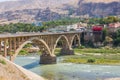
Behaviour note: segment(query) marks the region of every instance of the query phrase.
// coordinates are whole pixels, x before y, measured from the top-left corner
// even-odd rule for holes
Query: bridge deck
[[[61,32],[57,33],[47,32],[39,33],[41,32],[33,33],[35,32],[31,33],[22,33],[10,34],[12,33],[6,34],[0,34],[0,38],[4,38],[15,37],[28,36],[33,36],[46,35],[57,35],[62,34],[60,35],[64,34],[68,34],[77,33],[82,33],[80,32]]]

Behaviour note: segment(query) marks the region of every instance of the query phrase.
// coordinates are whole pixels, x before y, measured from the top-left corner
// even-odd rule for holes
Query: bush
[[[0,63],[4,65],[7,63],[5,61],[0,59]]]
[[[93,58],[91,58],[86,61],[89,63],[94,63],[95,61],[95,59]]]
[[[19,54],[20,55],[24,55],[28,54],[28,51],[24,50],[21,50]]]
[[[32,44],[28,43],[30,44],[26,44],[24,47],[24,48],[28,48],[32,47]]]
[[[80,46],[77,48],[82,49],[86,48],[84,47],[86,46]]]
[[[107,50],[113,49],[109,46],[105,46],[104,48]]]

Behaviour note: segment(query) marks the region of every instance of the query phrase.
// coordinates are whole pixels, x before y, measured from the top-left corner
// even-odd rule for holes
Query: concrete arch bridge
[[[29,43],[33,43],[33,44],[37,45],[42,53],[42,55],[40,57],[40,63],[43,64],[47,64],[56,63],[56,55],[54,53],[58,43],[60,40],[62,43],[61,55],[62,54],[70,55],[74,54],[74,50],[73,52],[72,47],[73,43],[78,46],[80,45],[80,36],[81,32],[67,32],[63,33],[33,33],[17,34],[13,34],[5,35],[1,34],[0,37],[0,54],[1,54],[5,57],[10,56],[10,60],[13,61],[24,46]]]

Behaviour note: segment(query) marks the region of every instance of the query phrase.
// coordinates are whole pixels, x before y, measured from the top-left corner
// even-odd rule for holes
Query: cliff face
[[[81,15],[88,14],[90,16],[95,17],[99,17],[111,15],[119,15],[120,13],[120,2],[113,2],[109,3],[83,3],[85,4],[78,3],[79,6],[76,11],[77,15]]]
[[[21,22],[30,22],[30,23],[34,21],[46,21],[59,19],[66,16],[69,17],[76,17],[87,16],[85,15],[92,17],[102,17],[112,15],[120,15],[120,0],[15,0],[17,1],[1,2],[0,5],[0,23]]]

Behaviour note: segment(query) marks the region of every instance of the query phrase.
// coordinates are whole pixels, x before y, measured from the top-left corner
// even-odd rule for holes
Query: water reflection
[[[27,69],[31,69],[36,67],[40,64],[36,61],[29,64],[25,64],[27,65],[21,66]]]

